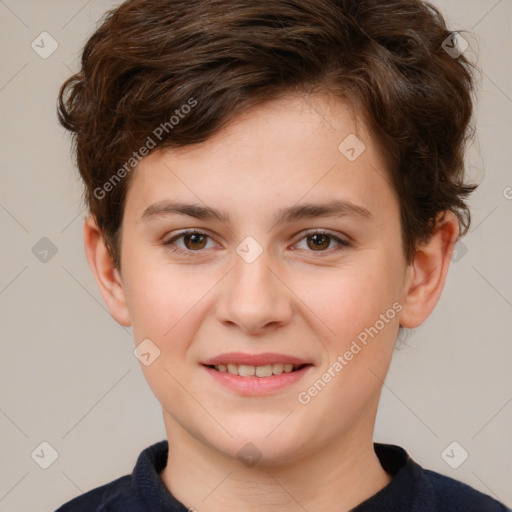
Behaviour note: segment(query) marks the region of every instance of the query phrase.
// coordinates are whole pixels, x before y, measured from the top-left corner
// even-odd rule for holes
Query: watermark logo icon
[[[248,236],[237,246],[236,251],[239,256],[247,263],[252,263],[262,254],[263,250],[262,246],[252,237]]]
[[[465,255],[468,251],[467,247],[463,242],[459,241],[455,244],[455,246],[451,256],[451,260],[454,264],[455,263],[459,262]]]
[[[252,443],[248,441],[237,453],[237,457],[244,465],[248,467],[253,467],[261,459],[262,455],[261,451]]]
[[[46,263],[51,260],[58,250],[57,248],[49,238],[43,236],[32,248],[32,252],[42,263]]]
[[[364,143],[354,134],[350,134],[339,144],[338,149],[350,162],[354,161],[365,151],[366,147]]]
[[[134,355],[144,366],[148,366],[152,364],[160,355],[160,350],[157,345],[148,338],[142,341],[133,351]]]
[[[445,448],[441,454],[441,458],[453,469],[457,469],[459,467],[465,462],[469,455],[467,451],[458,443],[458,442],[454,441]]]
[[[57,49],[59,45],[57,41],[47,32],[43,31],[31,42],[31,47],[42,59],[46,59],[50,57]]]
[[[448,54],[448,55],[454,59],[459,57],[469,46],[468,42],[457,32],[452,32],[442,43],[442,47]]]
[[[47,469],[56,461],[58,457],[58,453],[49,442],[43,441],[35,448],[31,454],[31,458],[43,469]]]

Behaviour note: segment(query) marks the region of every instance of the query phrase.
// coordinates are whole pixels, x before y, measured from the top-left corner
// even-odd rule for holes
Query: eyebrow
[[[333,200],[324,204],[307,203],[296,205],[283,209],[278,210],[274,217],[275,223],[278,224],[304,219],[327,217],[345,217],[350,216],[368,219],[373,219],[372,213],[367,209],[349,201]],[[225,223],[230,223],[229,213],[213,208],[207,207],[196,204],[191,204],[169,201],[161,201],[146,208],[141,217],[142,220],[148,220],[154,218],[173,215],[185,215],[202,220],[215,219]]]

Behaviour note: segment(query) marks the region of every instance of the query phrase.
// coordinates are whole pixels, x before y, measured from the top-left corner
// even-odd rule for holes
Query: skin
[[[115,268],[93,217],[86,219],[84,234],[87,257],[103,297],[114,318],[123,325],[132,325],[136,344],[148,338],[160,349],[160,356],[142,370],[162,408],[171,457],[160,477],[171,493],[186,506],[202,512],[240,510],[254,511],[349,510],[391,482],[373,451],[373,431],[381,389],[391,359],[400,325],[410,328],[420,325],[431,313],[442,291],[459,225],[451,211],[440,217],[431,240],[418,246],[413,262],[406,263],[402,247],[398,199],[390,184],[384,160],[362,124],[344,102],[325,96],[293,96],[289,95],[250,110],[201,145],[155,152],[143,159],[131,178],[122,225],[121,270]],[[314,365],[301,380],[269,396],[244,396],[217,384],[199,362],[225,352],[274,352],[301,357]],[[374,324],[396,302],[402,308],[307,405],[296,398],[326,372],[339,355],[343,355],[360,333]],[[334,199],[351,202],[368,210],[370,217],[354,214],[302,219],[276,225],[274,215],[279,209],[306,203],[324,204]],[[229,222],[166,213],[142,218],[148,206],[171,200],[216,208],[229,214]],[[337,148],[349,134],[355,134],[367,147],[352,163]],[[264,251],[253,263],[246,263],[235,250],[248,235],[256,240]],[[258,463],[249,468],[236,455],[250,441],[262,455]],[[209,236],[197,239],[171,238],[192,227]],[[316,230],[324,230],[350,243],[345,247],[332,238],[311,240]],[[188,251],[189,255],[174,253],[172,247]]]

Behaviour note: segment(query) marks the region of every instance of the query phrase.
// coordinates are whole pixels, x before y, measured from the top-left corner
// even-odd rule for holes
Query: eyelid
[[[299,233],[299,236],[293,244],[294,246],[308,236],[316,234],[327,235],[338,243],[338,248],[333,248],[322,251],[306,251],[313,254],[317,253],[320,257],[323,254],[330,254],[334,251],[351,246],[351,242],[347,239],[333,232],[329,230],[320,228],[312,228],[310,229]],[[180,238],[190,234],[197,234],[206,236],[215,242],[215,240],[211,233],[206,230],[195,228],[191,228],[180,231],[169,238],[165,237],[162,243],[166,246],[174,245],[173,242]],[[180,247],[175,246],[172,250],[174,252],[191,256],[195,254],[199,254],[204,252],[204,250],[197,250],[197,251],[181,249]]]
[[[178,232],[169,237],[167,236],[163,238],[162,243],[165,246],[170,246],[175,244],[173,242],[187,235],[194,234],[202,235],[207,237],[216,243],[214,238],[212,234],[206,230],[197,228],[190,228]],[[201,250],[194,251],[190,250],[186,250],[176,246],[174,246],[173,252],[189,255],[199,254],[205,251]]]
[[[183,236],[190,234],[196,234],[205,235],[212,239],[214,239],[213,235],[207,230],[196,228],[188,228],[190,229],[185,229],[177,232],[171,235],[171,234],[166,235],[163,239],[163,243],[169,243]]]
[[[318,234],[322,235],[326,235],[337,242],[341,247],[347,247],[351,246],[351,242],[348,236],[343,237],[335,232],[326,229],[318,228],[313,228],[308,230],[307,230],[300,233],[300,236],[294,244],[295,245],[306,237],[310,235]],[[308,251],[308,252],[320,254],[327,254],[332,252],[336,250],[336,248],[323,251]]]

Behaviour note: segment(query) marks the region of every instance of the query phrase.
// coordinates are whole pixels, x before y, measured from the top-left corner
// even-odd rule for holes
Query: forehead
[[[369,204],[391,198],[392,193],[383,159],[367,132],[365,125],[345,102],[325,96],[288,96],[259,106],[244,113],[203,143],[181,148],[158,150],[143,159],[134,172],[127,197],[127,209],[136,210],[140,216],[149,204],[170,199],[183,199],[206,203],[219,208],[243,211],[244,204],[252,203],[252,212],[263,211],[278,203],[296,204],[303,198],[309,202],[320,202],[326,199],[350,200]],[[387,188],[388,195],[379,192]]]
[[[317,95],[295,94],[287,94],[242,112],[206,141],[195,145],[178,148],[172,151],[175,156],[192,161],[197,158],[212,157],[218,161],[235,163],[249,154],[252,158],[251,163],[265,163],[271,166],[280,163],[278,159],[291,160],[302,154],[309,155],[316,150],[321,153],[327,149],[329,153],[338,154],[338,139],[344,135],[355,134],[362,140],[369,139],[365,125],[348,102],[326,94]]]

